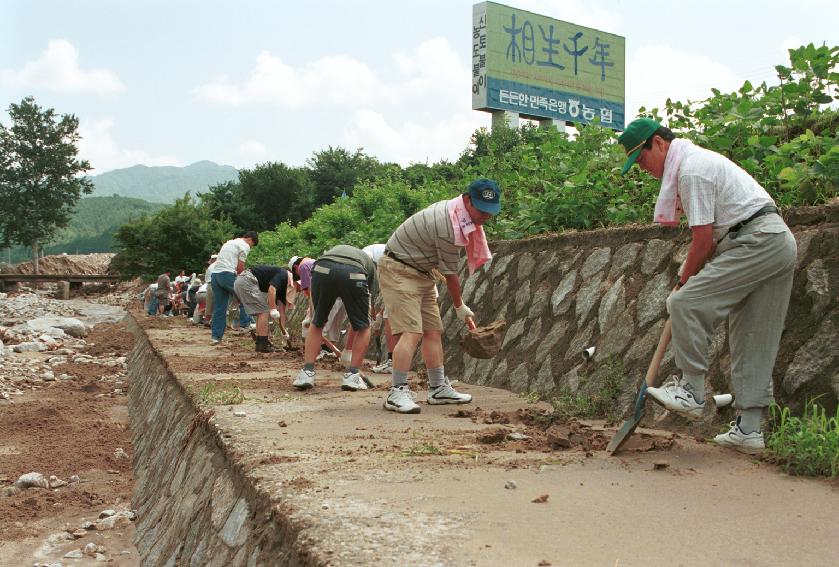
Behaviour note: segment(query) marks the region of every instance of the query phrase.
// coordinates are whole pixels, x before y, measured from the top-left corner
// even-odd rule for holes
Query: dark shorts
[[[370,327],[370,294],[366,273],[357,267],[339,263],[329,260],[319,260],[314,265],[312,269],[311,296],[315,311],[312,323],[317,327],[322,328],[327,324],[329,314],[337,298],[341,298],[345,306],[348,318],[353,329],[357,331]]]

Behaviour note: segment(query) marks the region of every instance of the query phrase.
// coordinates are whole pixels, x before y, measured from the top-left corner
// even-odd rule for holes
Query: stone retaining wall
[[[495,259],[465,281],[463,299],[477,313],[479,325],[505,318],[508,323],[502,351],[492,360],[475,360],[461,351],[458,343],[466,328],[457,320],[446,293],[441,306],[444,317],[447,374],[470,382],[505,388],[518,392],[534,392],[547,399],[562,392],[585,393],[597,392],[610,369],[624,374],[622,403],[628,406],[644,376],[666,320],[665,301],[688,247],[690,231],[647,226],[564,234],[490,243]],[[821,396],[820,402],[835,412],[839,390],[839,205],[795,209],[786,215],[798,243],[798,261],[787,323],[773,377],[777,401],[798,407],[806,397]],[[731,392],[726,322],[721,323],[711,346],[711,371],[707,386],[709,393]],[[660,376],[676,371],[669,348],[660,371]],[[584,362],[581,351],[593,345],[597,350],[592,361]],[[723,420],[731,416],[723,411]]]
[[[226,566],[233,565],[310,566],[323,564],[305,553],[298,539],[298,529],[293,527],[281,510],[271,509],[271,499],[257,490],[249,479],[240,473],[212,426],[208,424],[209,415],[199,410],[129,314],[129,324],[137,339],[128,364],[130,383],[129,405],[134,449],[133,465],[136,481],[133,505],[138,512],[136,523],[136,543],[143,566]]]

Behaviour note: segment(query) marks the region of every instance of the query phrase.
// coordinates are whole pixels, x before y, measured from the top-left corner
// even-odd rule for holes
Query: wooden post
[[[66,300],[70,299],[70,281],[60,281],[58,284],[58,295],[60,299]]]

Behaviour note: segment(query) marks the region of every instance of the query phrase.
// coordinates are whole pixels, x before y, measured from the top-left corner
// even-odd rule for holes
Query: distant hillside
[[[217,164],[210,161],[200,161],[185,167],[164,166],[158,167],[151,167],[140,165],[108,172],[90,178],[96,187],[92,195],[102,197],[116,195],[142,199],[152,202],[170,204],[188,192],[194,195],[207,192],[208,187],[221,183],[238,180],[238,171],[231,166]]]
[[[111,251],[113,236],[116,229],[130,220],[155,213],[167,205],[160,203],[153,203],[139,199],[113,196],[109,197],[88,197],[80,199],[68,227],[58,234],[55,240],[44,247],[45,254],[58,254],[63,252],[74,254]],[[15,263],[31,259],[31,250],[27,247],[13,246],[10,252],[4,249],[0,261]]]

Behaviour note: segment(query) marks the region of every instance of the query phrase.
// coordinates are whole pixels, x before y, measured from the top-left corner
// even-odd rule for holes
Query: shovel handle
[[[672,335],[672,327],[671,320],[668,318],[666,322],[656,350],[648,368],[645,380],[646,387],[642,388],[644,392],[647,387],[654,387],[658,385],[657,374],[665,352],[670,342]]]

